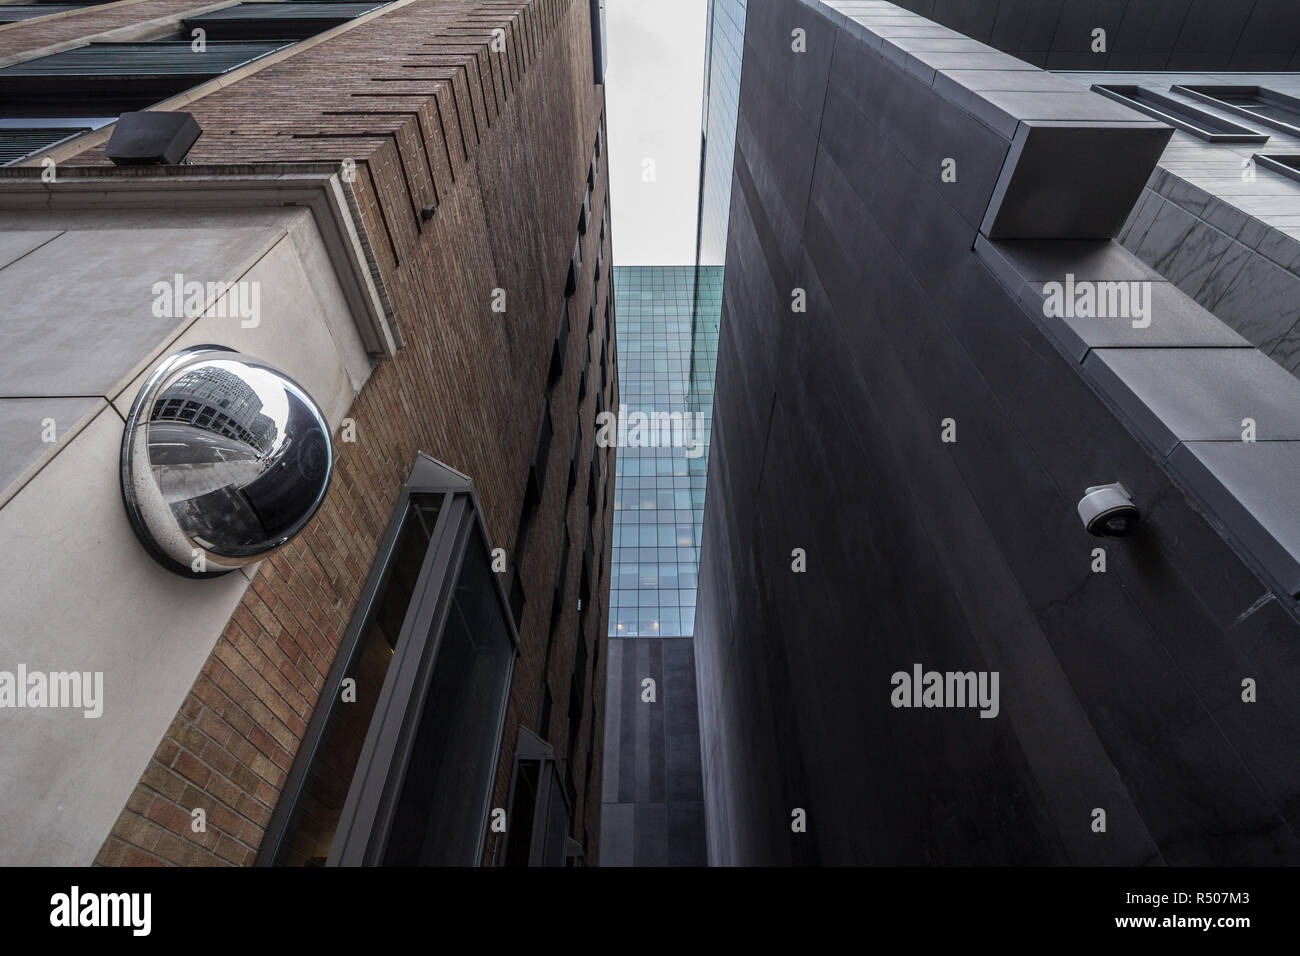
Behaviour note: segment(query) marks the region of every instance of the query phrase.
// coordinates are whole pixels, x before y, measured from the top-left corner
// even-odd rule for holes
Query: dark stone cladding
[[[601,832],[603,866],[701,866],[706,863],[695,667],[692,638],[687,637],[615,638],[609,641],[607,735],[603,758],[604,774]],[[653,706],[643,701],[644,682],[648,678],[655,682],[656,698]]]
[[[1216,405],[1172,401],[1159,363],[1204,360],[1201,376],[1231,376],[1261,355],[1106,236],[989,240],[980,230],[1014,143],[979,91],[940,84],[943,69],[1027,71],[1027,65],[967,40],[893,41],[846,19],[857,8],[888,17],[888,4],[752,0],[748,10],[695,644],[709,856],[711,864],[1271,864],[1299,862],[1300,626],[1280,573],[1237,537],[1210,482],[1167,456],[1206,454],[1185,430]],[[1076,327],[1043,319],[1042,281],[1065,274],[1150,281],[1171,315],[1143,351],[1120,328]],[[928,669],[999,672],[1001,713],[991,720],[969,710],[891,708],[891,675],[918,662]],[[1074,510],[1086,486],[1121,480],[1144,511],[1139,533],[1124,539],[1091,539]],[[1080,120],[1104,141],[1122,122]],[[791,313],[791,289],[806,289],[807,313]],[[808,54],[791,52],[791,29],[805,29]],[[1300,446],[1281,439],[1257,445],[1281,456]],[[1258,703],[1242,702],[1243,679],[1259,681]],[[958,159],[957,183],[940,180],[945,157]],[[807,572],[791,572],[792,549],[806,549]],[[955,418],[957,442],[941,442],[941,421]],[[807,833],[791,832],[793,810],[807,811]],[[1106,549],[1106,573],[1091,571],[1096,546]],[[1094,810],[1106,811],[1106,832],[1093,832]],[[1066,109],[1034,120],[1074,122]],[[1031,69],[1023,89],[1048,80]]]
[[[1300,5],[1286,0],[1027,0],[900,0],[897,5],[1038,66],[1052,70],[1281,71],[1300,69]],[[1108,42],[1104,53],[1092,52],[1093,30],[1105,29]]]

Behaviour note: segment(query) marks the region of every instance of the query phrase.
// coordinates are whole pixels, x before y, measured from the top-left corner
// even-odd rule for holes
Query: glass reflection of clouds
[[[213,346],[204,346],[179,352],[160,365],[142,389],[132,409],[123,443],[122,466],[123,493],[134,529],[146,546],[168,568],[190,576],[222,573],[266,556],[285,544],[306,525],[323,499],[333,466],[328,426],[311,397],[285,374],[261,361]]]

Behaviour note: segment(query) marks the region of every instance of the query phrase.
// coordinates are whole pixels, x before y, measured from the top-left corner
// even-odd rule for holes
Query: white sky
[[[679,265],[694,264],[698,191],[707,0],[606,0],[606,30],[607,52],[606,89],[613,255],[615,265]],[[646,181],[647,160],[653,162],[653,181]]]

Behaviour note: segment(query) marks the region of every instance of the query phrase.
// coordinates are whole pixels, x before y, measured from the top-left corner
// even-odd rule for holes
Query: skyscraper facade
[[[698,265],[719,265],[724,263],[732,181],[732,160],[735,148],[737,112],[739,102],[746,0],[708,0],[705,57],[704,94],[702,106],[701,159],[696,261]]]
[[[732,191],[733,162],[739,101],[746,0],[709,0],[707,19],[704,88],[702,107],[701,156],[694,298],[691,325],[692,344],[687,407],[703,416],[711,428],[718,335],[722,318],[723,266]]]
[[[690,266],[665,267],[621,266],[615,268],[621,398],[629,417],[673,414],[668,430],[683,422],[684,441],[664,444],[659,439],[672,438],[671,431],[646,435],[657,447],[627,444],[621,448],[616,471],[614,546],[611,580],[610,637],[692,636],[693,632],[699,533],[703,521],[708,432],[708,409],[691,405],[692,370],[701,367],[701,384],[707,384],[707,370],[716,356],[716,339],[696,338],[692,328],[692,309],[697,282],[706,290],[707,302],[720,303],[721,268],[697,270]]]
[[[708,383],[716,350],[716,314],[706,324],[715,330],[712,336],[696,334],[697,288],[716,306],[721,300],[721,268],[619,266],[614,269],[621,417],[627,422],[616,465],[610,616],[603,830],[607,835],[600,862],[610,865],[701,865],[705,859],[692,635],[694,627],[700,531],[704,514],[709,420],[708,396],[696,395],[692,388]]]

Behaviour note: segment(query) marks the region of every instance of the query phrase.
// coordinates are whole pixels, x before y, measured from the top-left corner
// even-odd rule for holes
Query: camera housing
[[[1088,533],[1100,537],[1122,537],[1132,532],[1140,522],[1140,511],[1123,485],[1117,482],[1112,484],[1088,487],[1077,507],[1080,518]]]

